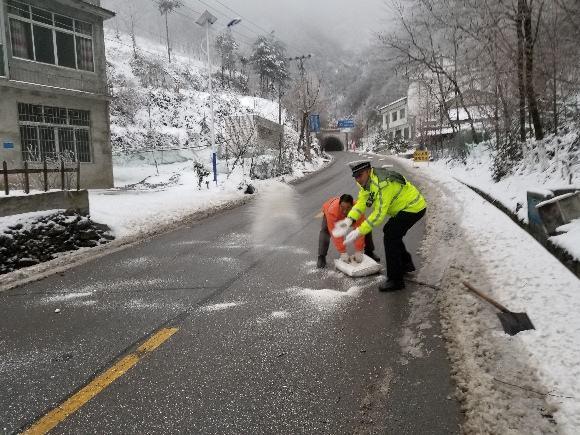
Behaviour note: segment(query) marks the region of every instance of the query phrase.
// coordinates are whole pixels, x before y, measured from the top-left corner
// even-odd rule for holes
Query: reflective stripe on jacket
[[[332,231],[338,221],[346,218],[346,216],[342,214],[340,207],[340,197],[335,197],[326,201],[323,205],[322,210],[326,218],[327,226],[328,230],[332,237],[332,240],[336,248],[339,253],[345,253],[346,249],[343,237],[336,237],[332,236]],[[364,237],[359,237],[355,242],[355,249],[358,251],[363,251],[365,246]],[[353,224],[355,228],[361,225],[364,220],[364,215]]]
[[[369,180],[366,188],[359,185],[359,192],[357,202],[347,216],[355,221],[364,216],[366,207],[373,207],[373,211],[368,217],[360,226],[359,230],[362,235],[367,234],[382,223],[387,215],[394,216],[401,211],[416,213],[426,208],[426,201],[418,189],[397,172],[381,168],[372,168],[370,174]]]

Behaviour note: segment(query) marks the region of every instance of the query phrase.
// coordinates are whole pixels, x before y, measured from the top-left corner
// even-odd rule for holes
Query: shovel
[[[526,313],[518,313],[512,312],[502,305],[476,289],[466,281],[462,282],[470,291],[474,293],[482,299],[493,305],[501,311],[497,315],[503,327],[504,332],[512,336],[522,331],[535,329],[530,319]]]

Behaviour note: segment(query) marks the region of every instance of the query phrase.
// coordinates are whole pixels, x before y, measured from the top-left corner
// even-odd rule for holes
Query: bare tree
[[[225,158],[227,166],[230,172],[228,178],[238,164],[244,165],[244,159],[247,157],[252,157],[254,153],[254,147],[257,135],[255,126],[251,115],[240,115],[228,117],[223,119],[223,123],[219,140],[221,146],[222,158]]]

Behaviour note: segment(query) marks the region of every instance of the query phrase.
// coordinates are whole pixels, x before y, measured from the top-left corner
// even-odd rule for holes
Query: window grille
[[[90,111],[50,106],[46,106],[24,103],[18,103],[18,114],[23,154],[24,161],[41,161],[45,159],[62,159],[72,161],[91,162],[90,129]]]

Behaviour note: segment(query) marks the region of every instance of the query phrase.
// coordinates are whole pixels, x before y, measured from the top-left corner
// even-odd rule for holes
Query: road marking
[[[322,218],[323,214],[322,210],[321,212],[320,212],[314,216],[316,217],[314,218]]]
[[[97,395],[134,366],[144,357],[153,351],[171,337],[174,333],[178,331],[178,328],[163,328],[156,333],[139,346],[137,350],[124,357],[103,373],[99,375],[83,388],[52,410],[46,414],[23,433],[29,435],[45,434],[55,427]]]

